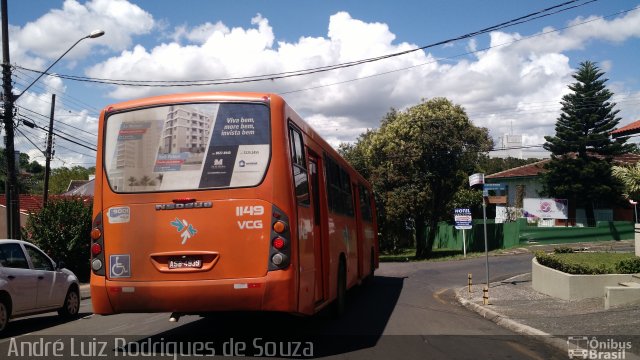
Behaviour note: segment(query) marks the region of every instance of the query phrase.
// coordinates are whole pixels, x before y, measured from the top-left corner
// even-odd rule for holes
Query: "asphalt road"
[[[75,338],[76,354],[80,345],[86,346],[85,354],[93,358],[100,357],[99,351],[103,341],[107,344],[105,354],[114,355],[113,349],[127,343],[114,358],[134,358],[144,355],[145,346],[160,351],[162,355],[173,354],[171,346],[183,345],[188,349],[183,352],[219,356],[231,354],[240,355],[263,355],[367,359],[567,359],[567,353],[559,352],[537,340],[512,333],[460,306],[455,299],[454,290],[466,285],[468,272],[472,273],[475,282],[485,282],[484,257],[459,261],[398,263],[382,263],[372,284],[349,291],[346,316],[336,320],[324,313],[307,319],[284,314],[262,313],[220,313],[207,317],[183,316],[178,323],[168,322],[169,314],[124,314],[109,316],[92,315],[90,300],[83,300],[81,307],[82,318],[68,323],[62,322],[52,313],[12,321],[4,339],[0,340],[0,358],[20,358],[15,351],[6,357],[2,354],[23,343],[46,343],[61,340],[68,350]],[[490,257],[491,282],[530,271],[531,254],[522,255]]]

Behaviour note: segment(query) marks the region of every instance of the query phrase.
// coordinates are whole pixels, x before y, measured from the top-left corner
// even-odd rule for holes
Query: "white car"
[[[17,240],[0,240],[0,334],[6,329],[9,319],[29,315],[57,310],[61,316],[71,318],[78,315],[80,303],[79,283],[77,277],[69,270],[65,268],[62,262],[57,265],[54,261],[38,248],[29,242]]]

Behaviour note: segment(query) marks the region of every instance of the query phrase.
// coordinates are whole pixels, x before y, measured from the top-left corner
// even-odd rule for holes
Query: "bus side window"
[[[360,208],[363,220],[368,222],[372,222],[372,214],[370,194],[367,188],[360,184],[359,183],[360,203]]]
[[[298,204],[305,206],[310,206],[310,202],[308,180],[306,162],[306,158],[304,152],[304,146],[301,133],[296,129],[290,126],[289,129],[291,154],[292,158],[292,167],[295,187],[295,191]]]
[[[353,196],[350,184],[351,183],[349,174],[335,161],[330,157],[325,154],[325,166],[328,196],[328,204],[331,212],[352,217],[354,216],[354,211]]]

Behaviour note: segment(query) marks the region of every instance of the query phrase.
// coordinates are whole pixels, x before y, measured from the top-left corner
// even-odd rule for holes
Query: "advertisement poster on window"
[[[553,219],[568,219],[568,201],[565,199],[541,198],[523,198],[523,215],[528,218]]]
[[[268,107],[254,104],[221,104],[217,114],[200,181],[199,188],[207,188],[254,185],[258,183],[264,174],[268,162],[270,137],[269,128],[269,112]]]

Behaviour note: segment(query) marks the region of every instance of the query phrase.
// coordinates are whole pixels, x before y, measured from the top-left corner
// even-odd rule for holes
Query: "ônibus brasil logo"
[[[617,341],[611,337],[604,340],[599,339],[594,336],[590,338],[587,336],[569,336],[567,341],[568,351],[568,355],[570,359],[578,358],[579,359],[625,359],[628,350],[630,350],[632,346],[630,341]]]

